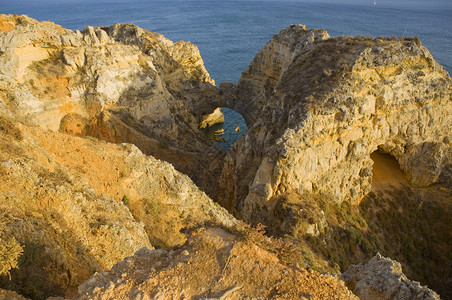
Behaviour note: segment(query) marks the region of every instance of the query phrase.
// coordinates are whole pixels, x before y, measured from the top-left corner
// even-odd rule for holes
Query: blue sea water
[[[241,75],[255,55],[273,35],[291,24],[304,24],[311,28],[325,28],[331,36],[345,35],[382,36],[417,36],[433,55],[448,71],[452,74],[452,0],[398,0],[377,0],[375,6],[372,0],[326,0],[322,1],[296,0],[263,1],[253,0],[169,0],[165,1],[141,0],[122,1],[118,0],[0,0],[0,13],[13,14],[26,14],[41,21],[50,20],[70,29],[82,29],[87,26],[107,26],[116,23],[133,23],[143,28],[164,34],[168,38],[174,41],[182,40],[194,42],[199,48],[207,69],[216,82],[229,81],[236,83]]]
[[[207,138],[212,141],[212,142],[217,149],[226,151],[246,132],[247,128],[244,118],[240,114],[229,108],[221,107],[221,110],[226,120],[222,123],[215,124],[206,128],[203,130]],[[217,133],[217,130],[223,130],[223,133]]]
[[[423,44],[430,50],[436,60],[452,74],[452,0],[376,0],[376,4],[371,0],[260,0],[157,0],[130,0],[126,1],[116,0],[0,0],[0,14],[26,14],[41,21],[50,20],[69,29],[82,29],[87,26],[107,26],[116,23],[133,23],[143,28],[164,34],[168,38],[174,41],[182,40],[190,41],[198,46],[207,69],[216,82],[229,81],[236,83],[255,55],[273,35],[291,24],[304,24],[311,28],[325,28],[331,36],[350,35],[397,37],[418,36]],[[233,112],[226,112],[226,126],[230,127],[238,122],[242,129],[247,127]]]

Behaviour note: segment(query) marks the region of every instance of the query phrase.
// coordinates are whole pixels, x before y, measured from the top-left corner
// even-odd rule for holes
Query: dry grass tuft
[[[5,241],[0,241],[0,275],[8,275],[11,280],[11,277],[9,271],[14,268],[17,268],[18,264],[18,259],[23,253],[23,247],[13,238],[9,239],[11,240]]]

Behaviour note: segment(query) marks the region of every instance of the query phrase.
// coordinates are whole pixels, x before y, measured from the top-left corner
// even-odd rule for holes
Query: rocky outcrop
[[[69,113],[77,113],[89,120],[108,107],[123,107],[138,120],[145,118],[154,123],[148,125],[177,135],[179,130],[174,124],[178,120],[171,120],[169,114],[178,105],[185,106],[182,95],[177,96],[172,94],[195,86],[201,87],[203,83],[213,83],[204,67],[197,46],[183,42],[174,43],[160,35],[146,31],[134,25],[114,25],[110,27],[95,28],[87,27],[83,32],[67,30],[50,22],[39,22],[25,16],[3,16],[17,24],[14,29],[2,33],[0,42],[2,49],[1,59],[3,103],[10,113],[22,117],[29,123],[54,130],[58,130],[62,118]],[[194,118],[187,118],[186,122],[189,127]]]
[[[347,201],[356,204],[370,191],[372,180],[372,161],[369,155],[377,150],[391,155],[396,158],[410,183],[416,186],[429,186],[450,173],[452,148],[450,141],[452,103],[450,99],[452,83],[450,76],[432,57],[417,39],[411,38],[401,40],[377,38],[347,37],[329,38],[324,31],[310,30],[300,26],[292,26],[275,36],[256,57],[240,80],[237,89],[236,99],[249,106],[255,117],[259,116],[248,130],[247,135],[231,148],[226,158],[221,182],[226,188],[220,202],[247,220],[264,220],[275,206],[275,197],[289,193],[317,193],[337,202]],[[281,55],[282,59],[271,59],[273,51],[283,48],[289,53]]]
[[[379,170],[398,170],[392,177],[378,176],[379,192],[387,194],[386,184],[396,177],[401,192],[410,183],[410,195],[436,183],[430,190],[442,189],[438,203],[447,198],[452,178],[451,113],[451,78],[416,39],[330,38],[324,30],[308,30],[305,26],[293,25],[277,34],[257,55],[236,86],[231,83],[223,83],[217,89],[205,69],[196,46],[183,42],[174,43],[159,35],[130,24],[71,31],[49,22],[39,22],[25,16],[0,15],[0,161],[0,242],[18,241],[25,249],[8,258],[18,262],[19,268],[11,271],[11,278],[0,277],[0,286],[34,298],[56,295],[74,296],[78,284],[96,272],[103,272],[139,249],[157,247],[162,250],[142,250],[105,273],[99,273],[80,287],[80,297],[107,298],[111,296],[162,297],[232,297],[332,298],[332,291],[338,291],[337,298],[350,297],[350,293],[333,278],[286,265],[258,245],[237,234],[240,223],[195,186],[219,198],[220,203],[248,222],[269,224],[268,233],[292,239],[305,263],[321,261],[323,267],[335,253],[320,254],[328,246],[346,239],[341,255],[351,250],[355,258],[360,256],[359,247],[370,251],[381,244],[362,241],[364,230],[375,239],[375,229],[358,216],[342,210],[341,204],[358,204],[372,188],[374,160]],[[244,116],[249,129],[226,155],[211,145],[199,129],[203,117],[219,107],[233,108]],[[426,246],[431,239],[415,238],[410,245]],[[186,244],[186,232],[199,227],[209,227],[196,231]],[[384,163],[381,152],[394,157],[397,162]],[[432,215],[438,214],[445,205],[434,203]],[[315,253],[306,245],[313,245],[324,249]],[[430,202],[420,198],[419,203],[428,207]],[[336,241],[325,241],[326,232]],[[348,243],[355,240],[363,244],[358,246]]]
[[[161,35],[144,30],[132,24],[116,25],[108,27],[88,27],[81,31],[72,31],[50,22],[40,22],[25,16],[2,16],[0,38],[0,109],[3,113],[20,119],[27,124],[40,126],[45,129],[58,130],[78,136],[90,135],[116,143],[129,142],[136,144],[146,153],[170,162],[179,170],[191,176],[197,184],[208,190],[213,186],[211,178],[205,184],[198,166],[190,169],[187,165],[211,167],[215,165],[216,160],[210,158],[217,152],[198,129],[202,113],[196,106],[217,94],[217,90],[204,67],[199,51],[195,45],[181,41],[174,43]]]
[[[324,29],[318,29],[308,30],[305,25],[292,25],[287,28],[282,30],[279,34],[274,35],[271,41],[266,44],[257,54],[248,68],[242,74],[235,92],[236,96],[236,102],[235,109],[243,115],[249,127],[259,120],[264,109],[270,109],[274,107],[268,106],[274,89],[284,74],[292,64],[297,57],[303,52],[311,50],[317,42],[331,38]]]
[[[221,228],[208,228],[194,231],[188,241],[183,247],[171,251],[142,249],[132,256],[119,263],[109,271],[96,274],[80,286],[78,299],[109,299],[113,298],[152,299],[183,298],[222,299],[267,298],[290,299],[357,299],[337,278],[294,267],[288,267],[281,264],[275,255],[261,248],[255,244]]]
[[[32,124],[81,136],[90,135],[115,143],[128,142],[135,144],[145,153],[170,162],[179,170],[187,174],[208,194],[217,197],[218,174],[223,170],[221,203],[250,220],[253,214],[266,214],[271,198],[288,192],[318,192],[338,202],[346,200],[356,203],[369,192],[372,180],[372,161],[369,155],[377,149],[395,156],[412,185],[425,186],[450,177],[450,135],[447,130],[451,125],[450,76],[415,39],[395,40],[342,37],[331,39],[326,31],[293,25],[277,34],[258,54],[235,87],[225,83],[217,90],[204,67],[196,46],[182,42],[173,43],[161,35],[144,30],[131,24],[97,28],[87,27],[83,32],[67,30],[50,22],[39,22],[25,16],[2,16],[0,70],[0,110]],[[222,106],[235,109],[243,115],[250,130],[228,155],[223,165],[223,154],[216,150],[198,129],[202,115]]]
[[[185,235],[180,232],[181,229],[188,228],[209,221],[218,222],[226,226],[233,226],[238,223],[227,211],[217,205],[191,181],[189,177],[175,170],[171,164],[143,154],[136,146],[129,144],[122,144],[118,146],[112,144],[86,140],[56,133],[49,132],[41,136],[39,143],[40,147],[51,153],[54,160],[78,176],[86,178],[87,182],[99,194],[105,194],[119,202],[125,202],[134,217],[144,223],[144,227],[153,245],[165,248],[181,245],[185,242]],[[90,162],[88,167],[87,162],[88,156]]]
[[[202,117],[199,127],[201,128],[205,128],[211,126],[215,124],[224,122],[224,116],[222,112],[221,113],[221,108],[216,108],[213,113],[209,114],[206,115]]]
[[[7,275],[0,278],[1,287],[18,291],[24,295],[36,298],[52,295],[72,294],[78,285],[93,273],[107,268],[143,247],[152,248],[142,223],[136,221],[125,205],[101,194],[97,194],[86,182],[55,161],[53,156],[38,146],[36,139],[26,130],[13,130],[17,125],[12,125],[6,118],[1,118],[1,129],[10,128],[0,132],[1,143],[0,166],[0,209],[1,213],[0,238],[3,242],[13,238],[23,245],[23,253],[18,260],[18,269],[10,270],[11,281]]]
[[[401,264],[388,258],[382,257],[379,253],[366,263],[361,265],[352,265],[340,277],[352,291],[362,299],[383,299],[387,300],[394,299],[440,299],[439,295],[426,287],[422,286],[417,282],[410,280],[403,274]]]
[[[144,247],[152,250],[154,245],[165,248],[183,244],[187,238],[181,230],[209,222],[231,227],[239,222],[202,193],[187,176],[179,173],[170,164],[145,155],[135,146],[127,144],[118,145],[42,130],[36,127],[30,128],[1,116],[0,129],[0,203],[0,244],[13,238],[25,247],[18,260],[18,268],[10,271],[11,279],[6,275],[0,277],[0,287],[17,291],[30,298],[42,298],[48,296],[72,296],[78,285],[94,273],[111,268],[114,264]]]

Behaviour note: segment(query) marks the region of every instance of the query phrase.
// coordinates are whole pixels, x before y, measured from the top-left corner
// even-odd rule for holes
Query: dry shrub
[[[22,255],[23,251],[23,247],[13,238],[6,242],[0,240],[0,275],[8,275],[11,280],[9,271],[14,268],[17,268],[18,262],[18,258]]]

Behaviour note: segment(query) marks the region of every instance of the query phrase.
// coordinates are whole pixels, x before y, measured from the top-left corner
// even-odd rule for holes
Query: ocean
[[[255,55],[273,35],[291,24],[303,24],[311,28],[325,28],[331,36],[348,35],[399,37],[418,36],[423,44],[430,50],[435,59],[452,75],[452,0],[376,0],[374,5],[374,0],[325,0],[321,1],[305,0],[224,0],[170,0],[166,1],[138,0],[121,1],[117,0],[100,0],[96,1],[84,0],[0,0],[0,14],[26,14],[41,21],[49,20],[70,29],[82,29],[87,26],[107,26],[117,23],[133,23],[145,29],[160,33],[174,41],[182,40],[191,42],[197,45],[203,58],[206,68],[217,84],[223,81],[229,81],[236,83]],[[227,113],[225,126],[229,128],[239,123],[242,135],[245,131],[247,125],[232,111]],[[229,140],[222,148],[227,149],[230,145]],[[229,131],[236,140],[235,132]],[[231,129],[225,129],[225,134]]]
[[[350,35],[397,37],[418,36],[423,44],[430,50],[436,60],[452,74],[452,0],[403,1],[379,0],[367,0],[350,2],[340,1],[312,1],[288,0],[284,1],[230,0],[170,0],[166,1],[136,0],[123,1],[105,0],[92,1],[88,0],[0,0],[0,14],[26,14],[41,21],[50,20],[69,29],[82,29],[87,26],[107,26],[117,23],[133,23],[145,29],[163,34],[172,41],[185,40],[196,44],[199,48],[207,69],[216,82],[229,81],[236,83],[255,55],[273,35],[291,24],[303,24],[311,28],[325,28],[331,36]]]

